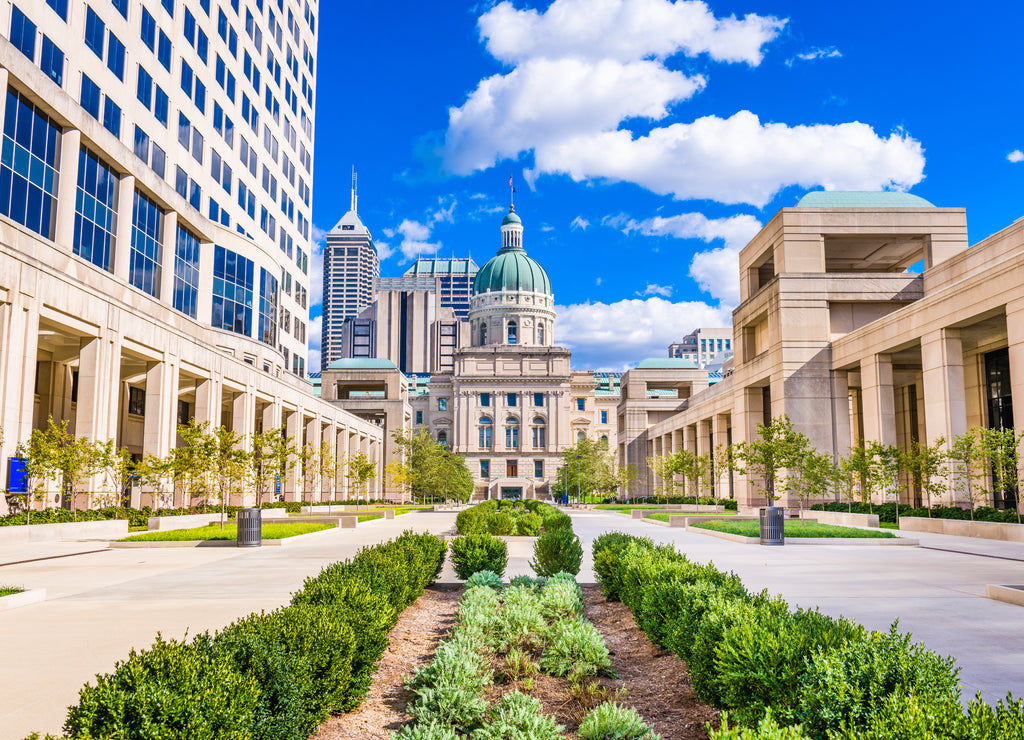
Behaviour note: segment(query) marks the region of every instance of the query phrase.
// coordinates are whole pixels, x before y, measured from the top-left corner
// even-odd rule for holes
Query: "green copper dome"
[[[520,218],[514,211],[510,211],[504,218],[502,224],[503,226],[511,224],[521,224],[522,223]]]
[[[504,248],[481,268],[475,278],[473,288],[474,295],[486,292],[513,291],[535,292],[552,295],[550,280],[544,269],[521,248]]]

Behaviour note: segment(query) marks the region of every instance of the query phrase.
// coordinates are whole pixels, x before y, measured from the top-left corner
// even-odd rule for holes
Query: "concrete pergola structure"
[[[1018,222],[968,249],[965,209],[935,207],[917,197],[899,193],[811,193],[794,208],[782,209],[740,253],[741,303],[734,312],[735,371],[717,385],[694,395],[679,412],[650,426],[651,453],[685,447],[699,453],[725,442],[754,439],[757,425],[786,413],[818,450],[840,457],[860,439],[904,446],[913,441],[948,440],[974,426],[1011,425],[1024,430],[1024,301],[1019,294],[1024,274],[1024,222]],[[738,476],[734,493],[742,503],[763,504],[758,491]],[[917,503],[917,493],[907,489],[902,500]],[[1002,373],[996,387],[985,376]],[[1013,395],[1022,400],[1010,411]]]

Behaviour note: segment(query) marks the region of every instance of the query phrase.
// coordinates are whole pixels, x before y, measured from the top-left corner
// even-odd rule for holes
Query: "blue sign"
[[[275,480],[275,493],[280,495],[281,491],[281,482],[280,477],[276,477]]]
[[[15,457],[9,458],[9,492],[12,494],[27,494],[29,491],[29,478],[27,468],[27,462],[25,458]]]

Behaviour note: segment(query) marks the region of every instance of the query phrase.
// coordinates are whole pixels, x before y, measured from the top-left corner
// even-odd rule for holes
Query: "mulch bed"
[[[598,696],[574,697],[569,682],[565,679],[542,675],[533,676],[533,688],[528,693],[541,701],[544,711],[566,728],[568,737],[575,738],[579,722],[590,708],[605,699],[614,699],[634,707],[664,740],[694,740],[707,738],[705,723],[718,724],[718,712],[702,703],[694,696],[685,664],[672,654],[653,645],[636,625],[628,608],[619,603],[606,602],[596,587],[584,588],[586,616],[604,635],[618,679],[601,678]],[[386,740],[410,719],[405,710],[407,694],[403,686],[403,678],[432,660],[434,651],[453,626],[461,586],[433,586],[403,614],[391,634],[389,646],[376,673],[368,697],[358,709],[348,714],[329,719],[314,736],[315,740]],[[521,682],[495,685],[486,692],[485,698],[492,701],[509,691],[524,688]]]

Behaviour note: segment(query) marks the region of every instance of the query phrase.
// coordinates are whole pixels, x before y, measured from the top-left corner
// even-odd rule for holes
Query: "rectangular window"
[[[517,407],[517,394],[513,393],[509,393],[507,396],[507,406],[512,407]]]
[[[423,423],[423,414],[422,410],[417,410],[416,413],[416,424],[418,425],[422,425]]]
[[[534,478],[544,478],[544,460],[534,460]]]
[[[85,111],[98,120],[100,111],[101,96],[99,87],[87,76],[83,74],[82,81],[82,86],[80,102]]]
[[[168,95],[158,86],[154,84],[154,103],[153,112],[158,121],[166,127],[168,124]]]
[[[123,18],[127,19],[128,15],[128,0],[112,0],[112,3],[117,11],[121,14]]]
[[[136,156],[144,162],[149,164],[150,137],[136,124],[134,131],[134,145],[133,150]]]
[[[58,142],[61,130],[59,126],[18,93],[8,90],[5,113],[2,153],[0,157],[0,215],[6,216],[48,239],[53,238],[53,222],[56,203],[57,163]]]
[[[73,251],[77,255],[108,272],[111,268],[111,255],[113,251],[117,224],[118,175],[84,147],[79,156],[78,183]]]
[[[261,284],[258,326],[258,339],[272,347],[277,347],[278,288],[278,279],[265,269],[261,267]]]
[[[157,27],[154,19],[147,9],[143,8],[142,11],[140,32],[140,36],[144,44],[153,52],[156,50],[156,35]]]
[[[544,407],[544,393],[533,393],[533,403],[534,407]]]
[[[150,74],[140,65],[137,71],[137,98],[148,110],[152,104],[153,80]]]
[[[211,323],[214,327],[251,337],[254,272],[254,265],[252,261],[218,245],[215,249],[213,303]]]
[[[438,411],[446,411],[448,406],[448,398],[438,398]]]
[[[68,4],[67,0],[46,0],[46,4],[65,22],[67,21],[68,8]]]
[[[197,315],[197,307],[199,272],[199,262],[200,244],[199,239],[179,224],[177,231],[175,254],[175,272],[173,302],[173,308],[195,319]]]
[[[486,459],[480,459],[480,477],[485,480],[490,478],[490,460]]]
[[[102,123],[114,136],[119,138],[120,134],[121,118],[121,109],[113,101],[110,97],[105,97],[104,102]]]
[[[490,407],[490,393],[480,393],[480,405],[483,407]]]
[[[32,62],[35,62],[35,44],[37,32],[36,25],[27,19],[20,9],[15,5],[12,10],[9,41]]]
[[[162,237],[163,213],[155,203],[136,191],[134,195],[133,222],[129,277],[129,282],[135,287],[159,299],[160,275],[162,256]]]
[[[129,390],[128,413],[132,415],[145,416],[145,390],[134,386],[129,386]]]
[[[45,35],[42,36],[42,47],[40,59],[40,67],[44,73],[48,76],[59,86],[63,85],[64,62],[65,58],[63,51],[59,48]]]
[[[172,53],[171,41],[167,35],[162,30],[159,32],[158,53],[157,51],[158,60],[167,71],[171,71]]]
[[[581,411],[585,411],[585,398],[581,397],[576,399],[576,406],[577,410]]]
[[[103,59],[103,44],[105,33],[105,24],[92,9],[88,6],[85,35],[85,42],[88,48],[101,60]]]
[[[506,460],[506,476],[510,478],[518,477],[518,460]]]
[[[608,414],[607,410],[602,410],[600,413],[600,424],[608,424]]]
[[[113,33],[108,34],[107,53],[107,66],[119,80],[123,81],[124,72],[125,48],[123,44]]]

